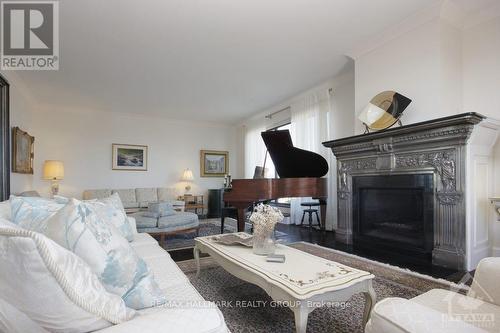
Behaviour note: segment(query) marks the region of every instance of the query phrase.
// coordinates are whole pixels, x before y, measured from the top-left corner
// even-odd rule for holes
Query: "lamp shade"
[[[62,161],[54,160],[47,160],[44,162],[43,171],[43,179],[50,180],[62,180],[64,177],[64,166]]]
[[[182,181],[187,181],[189,182],[194,180],[194,177],[192,171],[189,169],[185,169],[181,178]]]

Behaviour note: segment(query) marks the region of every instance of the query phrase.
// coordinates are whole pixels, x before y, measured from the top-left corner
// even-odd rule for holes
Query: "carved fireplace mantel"
[[[433,264],[461,269],[466,267],[466,204],[465,199],[467,167],[467,143],[474,129],[485,117],[476,113],[466,113],[458,115],[362,135],[324,142],[324,146],[331,148],[337,159],[338,185],[338,223],[336,231],[337,240],[350,244],[353,240],[353,177],[362,176],[408,174],[433,174],[435,183],[434,208],[434,245],[432,253]]]

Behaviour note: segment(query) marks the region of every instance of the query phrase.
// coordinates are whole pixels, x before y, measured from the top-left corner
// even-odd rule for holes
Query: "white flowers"
[[[255,208],[249,220],[253,223],[253,253],[260,255],[268,255],[274,253],[275,247],[272,235],[276,224],[284,219],[283,215],[279,209],[269,206],[270,205],[259,204]]]
[[[272,233],[276,224],[284,219],[283,215],[280,210],[269,205],[262,204],[258,204],[255,208],[249,220],[254,224],[254,235],[263,235]]]

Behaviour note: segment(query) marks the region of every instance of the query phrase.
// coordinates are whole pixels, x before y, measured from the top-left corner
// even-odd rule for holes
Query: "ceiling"
[[[36,102],[60,108],[84,109],[156,115],[177,119],[233,123],[280,102],[341,72],[348,60],[344,54],[357,43],[397,23],[417,11],[438,3],[438,0],[218,0],[135,0],[73,0],[60,2],[60,71],[21,71],[17,73]]]

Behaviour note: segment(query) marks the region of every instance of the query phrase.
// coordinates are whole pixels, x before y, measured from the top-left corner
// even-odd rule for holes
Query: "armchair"
[[[469,292],[465,295],[451,290],[435,289],[409,300],[401,298],[387,298],[376,304],[372,312],[371,317],[365,328],[365,333],[403,333],[414,332],[418,333],[441,332],[457,333],[462,332],[500,332],[500,289],[497,284],[500,277],[500,258],[491,258],[482,259],[478,266]]]

